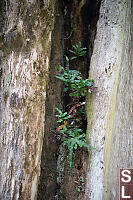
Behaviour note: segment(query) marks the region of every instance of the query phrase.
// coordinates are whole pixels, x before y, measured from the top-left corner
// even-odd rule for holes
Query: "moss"
[[[2,51],[4,52],[4,56],[8,57],[6,56],[10,55],[11,49],[8,45],[9,44],[5,42],[4,39],[3,39],[1,47]]]
[[[105,185],[104,190],[104,196],[106,200],[107,198],[107,192],[106,192],[108,188],[108,184],[109,174],[110,170],[109,172],[110,166],[109,168],[110,162],[111,153],[112,143],[112,136],[114,128],[114,122],[116,106],[117,89],[118,85],[119,69],[117,68],[118,71],[116,73],[116,81],[114,85],[113,91],[111,104],[111,108],[107,123],[106,134],[106,143],[104,152],[105,162],[105,166],[104,181]]]
[[[21,34],[19,33],[18,33],[14,36],[16,37],[12,39],[11,42],[11,46],[12,50],[14,50],[16,52],[20,52],[23,46],[23,42],[24,44],[23,39],[23,38]]]
[[[20,111],[16,112],[14,112],[14,117],[17,119],[19,119],[20,115]]]
[[[37,68],[37,62],[34,62],[33,65],[34,70],[38,69]]]
[[[25,167],[23,167],[27,170],[29,167],[29,158],[27,156],[25,159]]]
[[[5,104],[6,104],[9,97],[9,92],[10,91],[6,90],[3,95],[3,97]]]
[[[31,106],[27,106],[27,114],[26,112],[27,116],[30,116],[32,113],[32,107]]]
[[[86,130],[87,134],[87,142],[90,143],[90,139],[92,132],[92,127],[93,113],[93,103],[95,96],[95,94],[89,93],[88,94],[86,98],[86,109],[87,123],[87,132]]]

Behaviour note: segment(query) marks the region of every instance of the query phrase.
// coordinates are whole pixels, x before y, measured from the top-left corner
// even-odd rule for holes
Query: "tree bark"
[[[1,68],[0,106],[0,162],[0,200],[23,199],[36,199],[38,180],[40,172],[40,167],[41,155],[44,131],[45,102],[46,98],[46,83],[49,69],[49,65],[51,46],[51,34],[54,27],[54,0],[46,1],[29,0],[23,1],[12,0],[10,1],[7,0],[0,2],[1,6],[0,22],[1,28],[0,37],[1,35],[0,42],[1,49],[0,53],[1,61]]]
[[[109,0],[105,1],[102,1],[99,20],[97,30],[96,41],[95,39],[94,49],[91,61],[90,71],[90,75],[95,81],[95,85],[97,88],[97,92],[92,98],[88,98],[87,114],[88,116],[88,134],[90,138],[92,146],[96,147],[97,150],[92,152],[88,170],[85,200],[90,199],[96,200],[107,199],[115,200],[119,198],[119,168],[128,168],[133,166],[132,152],[133,144],[132,132],[133,128],[133,76],[132,77],[133,72],[132,57],[133,49],[131,45],[133,41],[133,29],[132,25],[133,21],[133,6],[131,0],[113,1],[115,0]]]
[[[86,110],[88,120],[87,131],[88,139],[96,150],[92,151],[88,163],[83,159],[84,172],[88,165],[85,195],[85,199],[96,200],[109,199],[114,200],[119,199],[119,168],[133,167],[133,161],[132,157],[133,149],[133,140],[132,136],[133,124],[133,65],[132,58],[133,50],[132,46],[133,38],[133,5],[132,0],[102,0],[100,11],[100,16],[98,17],[100,1],[73,1],[70,5],[68,0],[63,2],[64,10],[64,15],[61,11],[55,13],[56,0],[23,0],[19,1],[15,0],[3,0],[0,3],[0,88],[0,200],[11,200],[16,199],[33,200],[37,199],[38,182],[40,174],[40,164],[41,166],[40,191],[43,194],[38,194],[38,198],[49,198],[59,197],[57,189],[62,194],[62,198],[70,197],[75,200],[75,195],[84,197],[84,193],[77,195],[75,191],[76,188],[74,180],[77,178],[75,174],[80,172],[80,170],[72,176],[72,170],[67,168],[62,172],[59,168],[58,144],[56,144],[55,133],[56,120],[54,107],[61,104],[61,83],[56,82],[55,77],[56,72],[55,65],[61,64],[63,55],[63,44],[66,50],[70,49],[70,45],[78,39],[92,44],[84,44],[87,48],[88,62],[87,69],[81,69],[86,77],[86,71],[90,69],[89,73],[90,77],[95,80],[96,93],[88,94]],[[93,51],[93,45],[96,29],[96,24],[99,17],[97,32]],[[69,35],[64,38],[64,45],[62,41],[63,31]],[[64,174],[61,181],[57,175],[58,173]],[[65,18],[73,21],[73,24],[70,20],[64,27]],[[48,81],[48,76],[50,83],[47,88],[47,97],[46,94],[46,85]],[[92,11],[90,8],[91,3],[96,8]],[[59,1],[56,8],[62,6],[61,2]],[[44,186],[45,188],[46,197],[43,196]],[[97,9],[97,13],[93,15],[93,12]],[[74,24],[77,29],[72,29]],[[74,6],[71,12],[72,3]],[[91,63],[90,65],[90,58],[92,54]],[[44,151],[41,150],[43,145]],[[47,110],[45,113],[45,106]]]

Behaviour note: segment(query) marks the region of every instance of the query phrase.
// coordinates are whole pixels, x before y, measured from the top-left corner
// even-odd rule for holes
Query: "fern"
[[[85,137],[85,133],[82,132],[84,131],[77,126],[73,128],[73,124],[77,124],[78,119],[74,119],[71,124],[70,122],[74,115],[69,115],[72,114],[74,109],[76,110],[79,106],[84,105],[84,102],[79,102],[70,109],[68,113],[63,111],[58,108],[54,108],[58,111],[58,114],[56,114],[57,119],[58,118],[57,122],[58,122],[60,126],[56,129],[60,134],[59,133],[58,138],[62,143],[62,145],[66,146],[69,152],[69,158],[70,168],[72,165],[72,161],[74,150],[76,150],[79,148],[86,148],[90,150],[93,150],[94,148],[87,144]],[[68,92],[69,96],[73,97],[74,96],[80,97],[81,96],[85,98],[81,98],[85,100],[86,93],[93,87],[94,81],[91,79],[83,79],[81,74],[79,71],[70,69],[70,61],[77,58],[85,55],[86,53],[86,48],[82,47],[81,43],[80,41],[77,45],[73,45],[73,50],[68,50],[74,55],[69,59],[66,55],[65,57],[66,61],[65,62],[65,67],[63,66],[59,66],[56,68],[60,68],[61,72],[55,77],[62,81],[63,81],[65,86],[64,91],[64,92]],[[84,115],[84,110],[85,109],[81,108],[80,109],[77,113],[81,115]]]
[[[88,89],[88,88],[93,86],[94,81],[91,79],[85,79],[85,81],[82,77],[80,72],[76,70],[71,70],[69,67],[69,59],[66,55],[66,67],[65,69],[62,65],[61,67],[62,73],[57,73],[59,74],[55,77],[57,78],[64,82],[65,85],[64,92],[71,91],[70,94],[70,96],[86,96]]]
[[[67,147],[69,151],[69,158],[70,168],[72,164],[72,159],[73,151],[78,149],[79,146],[80,148],[84,147],[91,150],[92,149],[94,149],[91,146],[86,143],[85,134],[81,132],[83,132],[82,129],[80,129],[76,127],[77,128],[75,128],[68,130],[67,134],[69,135],[65,138],[62,138],[63,143],[62,144],[66,146],[67,146]]]
[[[75,55],[71,57],[71,61],[72,60],[85,55],[86,53],[86,48],[83,48],[81,44],[81,43],[80,41],[77,45],[73,45],[73,49],[75,50],[68,50],[73,54]]]
[[[70,118],[71,116],[66,113],[68,112],[63,112],[58,108],[57,107],[55,108],[58,112],[59,113],[55,116],[58,118],[57,122],[60,123]]]

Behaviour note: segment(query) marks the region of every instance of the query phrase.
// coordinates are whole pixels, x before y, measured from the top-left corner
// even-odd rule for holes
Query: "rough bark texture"
[[[90,72],[91,77],[95,80],[95,84],[98,89],[97,93],[92,98],[88,98],[87,115],[88,113],[88,134],[90,134],[92,146],[95,146],[98,150],[93,152],[90,160],[88,176],[86,188],[86,195],[85,199],[91,199],[95,200],[108,199],[114,200],[119,199],[119,168],[128,167],[133,167],[133,161],[132,156],[133,140],[132,136],[133,124],[133,66],[132,60],[133,48],[132,49],[133,35],[133,6],[131,0],[108,0],[102,2],[96,37],[93,54],[91,61]]]
[[[89,0],[83,1],[75,0],[66,0],[62,1],[48,0],[4,0],[0,2],[0,106],[0,200],[9,200],[16,199],[32,200],[37,199],[37,188],[38,190],[38,200],[67,199],[84,199],[84,185],[80,193],[76,190],[81,178],[85,178],[87,165],[88,167],[85,195],[85,199],[97,200],[118,199],[119,191],[119,168],[133,166],[133,140],[132,136],[133,124],[133,67],[132,58],[133,50],[132,46],[133,38],[133,5],[132,0],[102,0]],[[68,153],[65,148],[58,149],[59,145],[56,139],[56,127],[55,106],[62,108],[61,92],[62,93],[61,83],[55,79],[56,70],[55,65],[62,64],[63,54],[63,49],[66,54],[73,44],[77,44],[81,40],[84,47],[87,47],[87,56],[80,62],[75,62],[71,67],[80,70],[85,78],[90,74],[90,77],[95,80],[95,85],[97,88],[97,94],[88,94],[87,104],[88,130],[87,128],[88,138],[97,150],[93,151],[91,155],[80,151],[74,154],[73,163],[73,168],[69,167],[67,155]],[[101,3],[100,16],[98,11]],[[38,187],[39,175],[40,177],[39,188]],[[41,177],[40,174],[40,165],[41,167]],[[94,43],[95,33],[96,38]]]
[[[0,161],[0,200],[23,199],[36,199],[37,191],[38,179],[40,172],[40,167],[41,155],[44,131],[45,100],[46,98],[46,82],[49,69],[49,65],[51,45],[51,34],[54,27],[54,0],[41,1],[33,0],[26,0],[22,1],[12,0],[10,1],[6,0],[0,2],[1,9],[0,18],[0,24],[1,26],[0,39],[1,52],[0,50],[1,65],[0,72],[1,76],[0,99],[1,99],[0,106]]]
[[[43,141],[43,145],[41,163],[41,174],[39,183],[38,196],[37,200],[42,200],[47,199],[51,200],[56,198],[58,186],[57,183],[57,160],[59,148],[59,145],[57,141],[57,133],[56,129],[58,125],[57,124],[56,112],[55,107],[62,108],[61,93],[62,95],[62,82],[55,77],[57,75],[57,71],[58,71],[56,66],[62,65],[63,63],[63,25],[62,27],[63,21],[61,9],[61,5],[60,1],[56,0],[55,13],[55,22],[54,29],[52,35],[52,39],[51,54],[50,61],[49,78],[47,82],[46,99],[45,124],[44,131],[45,133]]]

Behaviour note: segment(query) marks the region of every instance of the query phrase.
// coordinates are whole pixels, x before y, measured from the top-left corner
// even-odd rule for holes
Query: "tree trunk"
[[[87,114],[88,116],[88,134],[91,139],[91,143],[97,150],[92,153],[89,166],[89,170],[87,178],[86,192],[85,199],[91,199],[95,200],[108,199],[114,200],[119,199],[119,168],[129,168],[133,166],[133,161],[132,157],[133,151],[133,140],[132,136],[133,124],[133,75],[132,55],[133,51],[132,45],[133,35],[133,29],[132,25],[133,21],[133,6],[131,0],[123,1],[115,0],[108,0],[102,2],[97,30],[97,32],[90,68],[90,75],[95,81],[95,85],[97,88],[97,92],[92,98],[88,98]]]
[[[132,151],[133,147],[132,129],[133,131],[133,69],[132,58],[133,50],[132,46],[133,38],[133,5],[132,0],[80,0],[66,0],[62,1],[50,0],[2,0],[0,3],[0,60],[0,93],[0,200],[16,200],[20,199],[29,200],[50,200],[54,199],[71,200],[79,199],[92,200],[114,200],[119,199],[119,168],[133,167]],[[91,145],[97,148],[92,153],[79,150],[74,156],[74,163],[72,169],[69,165],[67,152],[65,148],[59,148],[59,143],[56,139],[57,120],[55,114],[55,107],[63,108],[62,87],[61,82],[55,78],[57,71],[55,66],[63,64],[63,49],[66,54],[71,47],[80,41],[87,50],[87,56],[72,66],[75,69],[80,70],[85,79],[88,75],[95,80],[96,93],[88,94],[86,105],[87,121],[87,138]],[[80,179],[86,177],[86,181],[82,183],[81,194],[77,189]]]
[[[1,61],[1,66],[0,70],[1,76],[1,85],[0,92],[1,96],[0,107],[0,131],[0,200],[23,199],[36,199],[37,193],[38,180],[40,172],[40,167],[41,155],[44,131],[45,102],[46,98],[46,83],[49,69],[49,65],[51,46],[51,34],[54,27],[54,0],[47,1],[27,0],[22,1],[12,0],[10,1],[4,0],[0,2],[1,11],[0,15],[1,23],[0,21],[1,28],[0,33],[1,39],[0,43],[1,49],[0,53]]]

